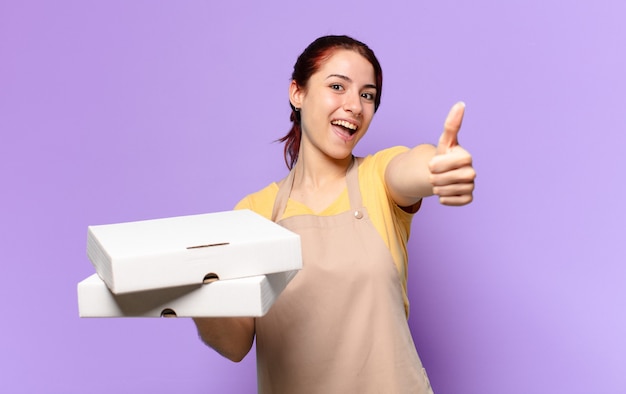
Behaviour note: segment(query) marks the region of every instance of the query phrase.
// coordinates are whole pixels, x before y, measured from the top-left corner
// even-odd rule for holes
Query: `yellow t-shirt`
[[[409,305],[407,294],[407,268],[408,264],[407,245],[413,213],[406,212],[394,203],[388,193],[384,179],[385,170],[390,161],[398,154],[407,150],[407,147],[398,146],[380,151],[363,159],[359,166],[359,185],[362,196],[363,205],[367,210],[372,223],[389,249],[399,273],[402,286],[405,309],[408,318]],[[237,204],[235,209],[249,209],[267,218],[271,219],[275,199],[279,189],[278,185],[274,182],[258,192],[248,195]],[[285,211],[282,216],[283,219],[291,216],[315,214],[322,216],[329,216],[341,213],[350,209],[350,204],[346,187],[339,197],[328,207],[321,212],[315,213],[303,204],[289,199]]]

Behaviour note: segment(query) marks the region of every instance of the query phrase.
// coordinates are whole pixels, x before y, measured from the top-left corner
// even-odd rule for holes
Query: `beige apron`
[[[291,172],[279,191],[274,205],[273,220],[301,235],[304,266],[285,290],[266,316],[256,319],[257,365],[259,394],[338,393],[433,393],[415,348],[406,319],[399,275],[389,250],[371,222],[366,209],[362,205],[358,179],[358,165],[355,158],[346,176],[351,210],[332,216],[301,215],[278,221],[285,209],[293,183],[294,171]]]

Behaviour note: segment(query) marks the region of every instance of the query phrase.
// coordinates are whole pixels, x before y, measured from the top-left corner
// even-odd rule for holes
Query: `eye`
[[[361,98],[362,97],[369,101],[373,101],[375,97],[375,94],[367,92],[365,92],[361,94]]]
[[[343,90],[343,86],[340,84],[331,84],[330,87],[331,89],[336,90]]]

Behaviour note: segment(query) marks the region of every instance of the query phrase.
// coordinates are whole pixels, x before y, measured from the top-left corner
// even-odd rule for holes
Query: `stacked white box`
[[[88,255],[100,276],[114,294],[202,283],[206,274],[215,274],[221,279],[232,279],[300,269],[302,265],[300,239],[298,235],[248,209],[213,213],[88,227]]]
[[[237,210],[213,213],[88,227],[87,253],[97,273],[78,283],[79,316],[84,317],[141,317],[178,316],[192,317],[261,316],[265,314],[285,287],[302,266],[300,236],[249,210]],[[219,279],[203,285],[207,277]]]
[[[140,292],[120,294],[113,294],[96,273],[78,284],[79,317],[229,317],[241,316],[258,317],[265,315],[285,287],[298,271],[290,271],[230,280],[220,280],[205,284],[151,290]]]

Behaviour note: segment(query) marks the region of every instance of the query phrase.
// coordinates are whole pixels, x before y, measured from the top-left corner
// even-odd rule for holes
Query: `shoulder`
[[[398,155],[409,150],[409,148],[404,146],[394,146],[377,152],[364,157],[360,160],[359,169],[363,172],[372,172],[384,177],[384,172],[391,161]]]
[[[411,149],[405,146],[395,146],[377,152],[361,159],[359,166],[359,180],[365,193],[371,193],[379,201],[385,200],[395,213],[397,215],[403,216],[415,214],[421,205],[421,201],[413,206],[401,208],[394,203],[386,184],[385,177],[385,173],[390,162],[399,155]]]
[[[262,189],[246,196],[238,202],[234,209],[249,209],[269,219],[271,219],[274,202],[278,191],[278,185],[274,182]]]

